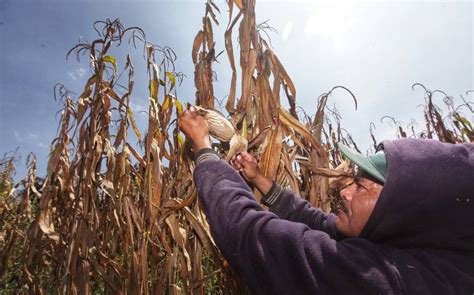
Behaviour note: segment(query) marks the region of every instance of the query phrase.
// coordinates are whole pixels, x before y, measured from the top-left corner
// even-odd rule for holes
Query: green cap
[[[387,172],[387,166],[385,153],[382,150],[377,152],[374,154],[367,156],[352,150],[348,147],[341,143],[338,143],[338,147],[343,154],[347,158],[354,163],[361,169],[376,179],[385,184],[385,180]]]

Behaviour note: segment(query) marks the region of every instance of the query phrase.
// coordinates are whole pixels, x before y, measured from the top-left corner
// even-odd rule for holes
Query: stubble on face
[[[358,237],[362,231],[370,216],[374,208],[383,187],[382,185],[365,178],[361,178],[351,182],[350,178],[339,183],[345,183],[346,187],[340,190],[341,200],[342,207],[338,210],[336,222],[336,227],[340,233],[348,237]]]

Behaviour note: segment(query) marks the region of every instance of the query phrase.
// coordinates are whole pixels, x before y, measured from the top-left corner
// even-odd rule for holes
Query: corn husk
[[[211,136],[222,142],[229,142],[230,147],[225,160],[230,160],[234,155],[240,152],[247,150],[248,142],[244,137],[240,135],[234,126],[224,115],[217,111],[208,109],[198,106],[194,106],[198,113],[204,117],[208,124],[209,128],[209,132]]]
[[[219,112],[214,110],[206,109],[202,107],[198,106],[194,106],[198,113],[205,118],[209,126],[210,135],[222,142],[230,142],[231,140],[237,132],[235,128],[232,123]]]

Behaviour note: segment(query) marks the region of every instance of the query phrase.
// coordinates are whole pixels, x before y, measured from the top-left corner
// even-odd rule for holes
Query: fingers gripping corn
[[[197,106],[195,106],[199,114],[203,116],[206,120],[209,126],[210,135],[223,142],[230,142],[232,138],[237,132],[232,123],[227,120],[222,114],[217,111],[207,109]]]
[[[237,153],[242,151],[246,151],[247,147],[247,140],[241,136],[231,122],[225,118],[222,114],[217,111],[203,108],[198,106],[194,106],[200,115],[204,117],[208,123],[210,135],[222,142],[229,142],[230,146],[229,151],[226,157],[227,161],[228,160]]]

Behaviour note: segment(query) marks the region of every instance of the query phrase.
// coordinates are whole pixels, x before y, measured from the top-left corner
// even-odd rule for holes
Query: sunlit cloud
[[[69,77],[69,78],[73,80],[77,80],[77,79],[74,73],[73,72],[69,72],[67,73]]]
[[[21,136],[19,132],[15,131],[14,130],[14,135],[16,140],[18,141],[16,142],[23,142],[23,138]]]
[[[82,68],[80,68],[77,70],[76,71],[77,75],[80,77],[82,77],[85,73],[86,72],[84,68],[80,67]]]
[[[81,68],[74,70],[76,71],[71,71],[67,73],[70,79],[75,80],[77,80],[78,76],[79,78],[83,76],[86,72],[84,68],[80,67]]]
[[[353,8],[352,3],[340,2],[341,1],[333,3],[316,3],[314,6],[314,11],[308,19],[305,26],[304,33],[306,37],[310,37],[314,35],[319,35],[323,37],[336,37],[346,32],[350,26],[350,14]]]
[[[294,22],[290,21],[285,25],[283,32],[282,33],[282,41],[286,41],[288,38],[292,30],[293,26],[293,23]]]
[[[139,103],[130,102],[130,107],[133,112],[135,112],[145,115],[147,115],[143,112],[147,111],[147,107],[146,106]]]
[[[14,136],[17,142],[21,143],[26,142],[34,141],[38,139],[39,137],[39,135],[30,131],[29,131],[25,133],[21,133],[15,130],[14,132]]]

